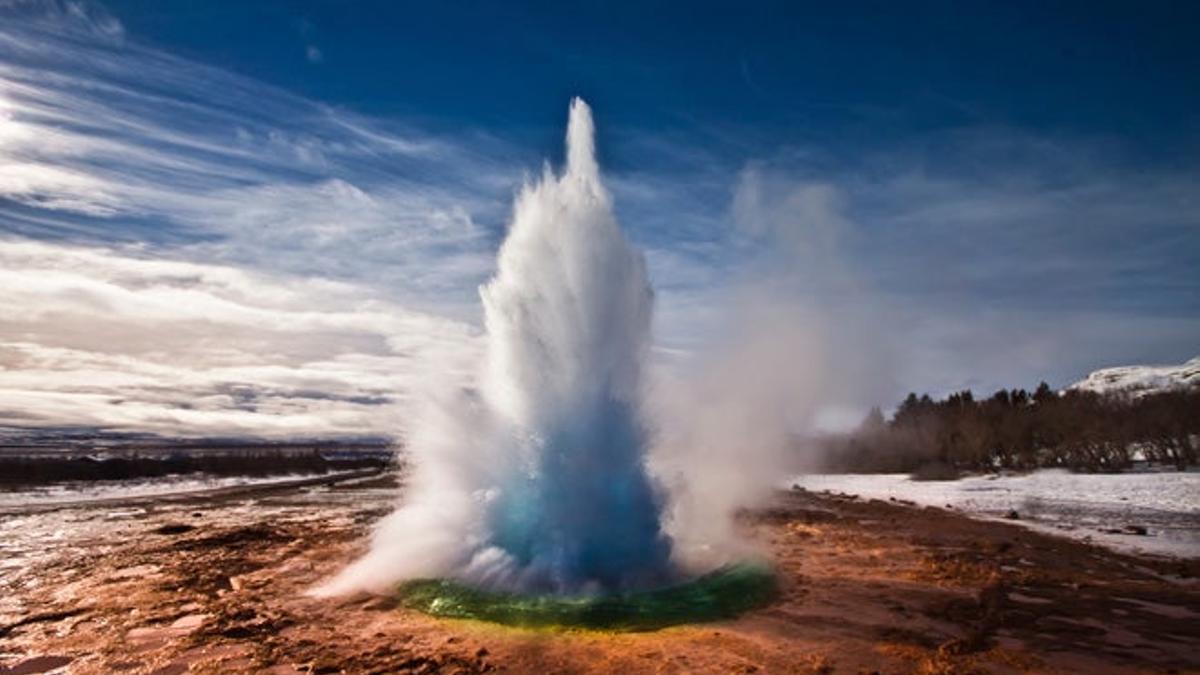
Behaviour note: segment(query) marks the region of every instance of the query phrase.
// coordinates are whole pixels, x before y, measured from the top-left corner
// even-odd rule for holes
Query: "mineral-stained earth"
[[[1200,672],[1200,561],[1130,556],[1025,530],[1018,525],[969,519],[953,511],[799,491],[781,493],[770,507],[744,514],[744,526],[774,561],[781,592],[774,602],[734,619],[629,633],[547,628],[534,630],[427,616],[388,597],[313,598],[305,592],[363,552],[372,524],[390,510],[398,491],[393,477],[380,475],[333,483],[224,491],[189,497],[9,509],[0,515],[0,673],[293,673],[492,672],[749,673]]]

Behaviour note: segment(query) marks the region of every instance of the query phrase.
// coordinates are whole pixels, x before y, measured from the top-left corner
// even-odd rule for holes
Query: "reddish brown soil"
[[[747,515],[747,525],[773,554],[784,590],[776,603],[732,621],[629,634],[518,630],[488,624],[440,620],[397,607],[386,598],[312,599],[303,592],[361,553],[370,522],[387,510],[378,499],[345,500],[323,513],[318,502],[249,509],[245,502],[205,503],[201,516],[180,520],[192,510],[151,511],[106,545],[65,547],[10,584],[9,615],[0,615],[0,672],[147,673],[311,672],[320,673],[454,672],[573,673],[821,673],[1200,672],[1200,562],[1136,558],[999,523],[972,520],[948,511],[806,493],[781,494],[775,507]]]

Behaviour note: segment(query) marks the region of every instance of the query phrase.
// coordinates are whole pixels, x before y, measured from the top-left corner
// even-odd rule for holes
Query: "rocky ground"
[[[783,588],[779,601],[736,620],[638,633],[521,630],[480,623],[440,620],[398,607],[388,598],[313,599],[304,592],[362,552],[371,523],[388,511],[396,489],[388,478],[376,477],[338,484],[210,495],[200,498],[0,514],[0,672],[145,673],[310,672],[314,673],[473,672],[773,673],[1200,672],[1200,562],[1128,556],[1004,524],[969,519],[952,511],[798,491],[780,495],[773,507],[746,515],[746,525],[774,556]]]

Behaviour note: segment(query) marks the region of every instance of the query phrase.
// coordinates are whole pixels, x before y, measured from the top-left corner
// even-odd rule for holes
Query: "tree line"
[[[910,472],[921,478],[951,477],[965,471],[1025,470],[1050,467],[1092,472],[1114,472],[1130,468],[1138,459],[1183,470],[1200,460],[1200,388],[1136,394],[1132,392],[1099,393],[1085,390],[1053,391],[1044,381],[1031,394],[1024,389],[1002,390],[985,399],[977,399],[969,389],[938,400],[910,393],[887,421],[879,408],[874,407],[856,431],[823,439],[830,470],[850,472]]]

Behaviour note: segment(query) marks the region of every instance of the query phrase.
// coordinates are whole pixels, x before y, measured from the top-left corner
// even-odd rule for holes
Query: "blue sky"
[[[904,134],[978,123],[1021,125],[1049,132],[1117,134],[1149,152],[1174,154],[1181,135],[1194,144],[1195,74],[1200,65],[1191,29],[1200,12],[1190,3],[1149,3],[1134,11],[1128,3],[914,3],[748,3],[732,13],[725,3],[691,3],[685,12],[675,3],[390,3],[294,2],[214,3],[161,1],[110,3],[129,31],[172,51],[288,88],[295,93],[377,115],[398,115],[443,128],[482,126],[517,139],[542,136],[545,151],[556,150],[562,98],[577,94],[606,104],[610,126],[644,132],[725,130],[742,133],[735,142],[751,152],[781,142],[880,142]]]
[[[893,402],[906,392],[1068,383],[1097,367],[1132,362],[1180,363],[1200,352],[1200,116],[1200,50],[1191,34],[1200,17],[1195,3],[885,3],[690,5],[671,3],[115,2],[0,1],[0,305],[0,424],[78,424],[175,432],[300,434],[392,429],[429,370],[469,373],[480,342],[476,287],[489,276],[517,187],[547,159],[558,165],[568,100],[582,95],[596,111],[600,158],[623,225],[645,252],[658,295],[655,333],[662,359],[686,359],[725,332],[748,288],[782,300],[775,308],[821,323],[833,348],[825,356],[862,386],[839,388],[835,404],[851,410]]]

